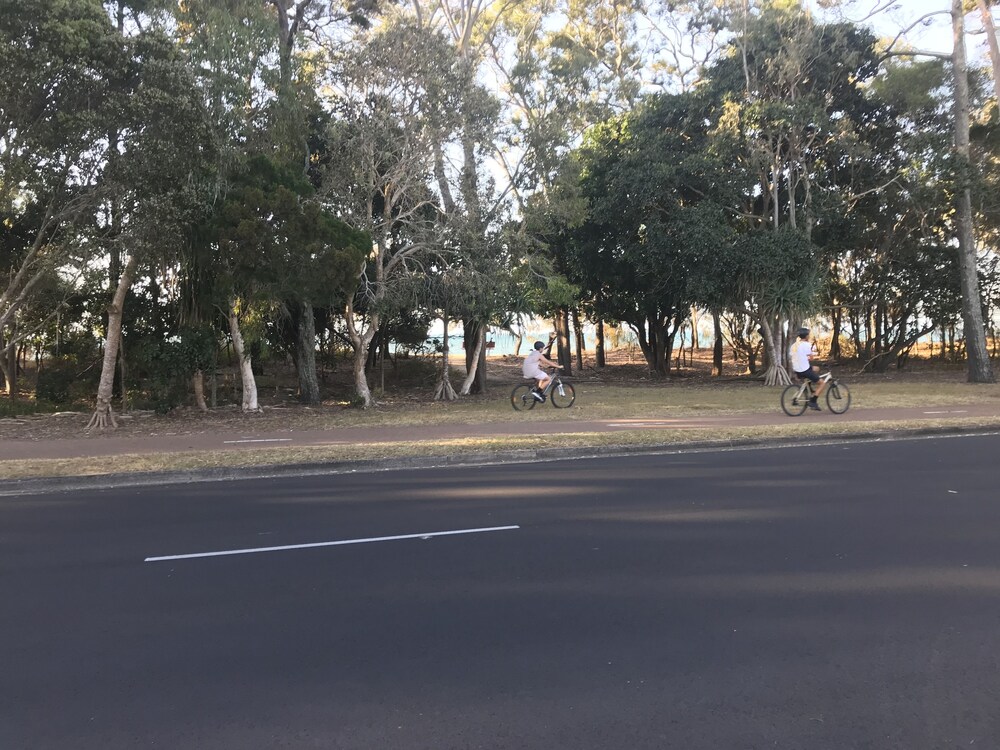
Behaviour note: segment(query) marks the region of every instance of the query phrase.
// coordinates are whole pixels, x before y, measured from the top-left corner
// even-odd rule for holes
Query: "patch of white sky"
[[[871,28],[880,36],[891,40],[899,36],[899,44],[904,44],[910,48],[938,54],[951,54],[953,44],[950,0],[853,0],[828,10],[820,9],[818,0],[809,0],[808,4],[819,17],[841,18]],[[986,41],[978,12],[973,12],[966,17],[967,45],[970,61],[974,63],[984,63],[987,54]]]

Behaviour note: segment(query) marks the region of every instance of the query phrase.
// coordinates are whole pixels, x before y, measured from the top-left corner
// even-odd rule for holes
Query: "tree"
[[[991,383],[996,382],[986,343],[978,274],[977,253],[972,212],[971,187],[973,166],[970,157],[969,93],[964,24],[965,12],[963,0],[952,0],[951,13],[952,17],[954,46],[952,58],[954,86],[955,151],[958,167],[957,202],[957,226],[963,303],[962,308],[963,326],[968,362],[968,382]]]
[[[111,145],[105,136],[119,115],[120,92],[115,88],[123,62],[119,40],[101,4],[96,0],[17,1],[0,0],[0,45],[5,51],[0,60],[0,244],[5,281],[0,286],[0,339],[5,339],[7,350],[46,324],[46,316],[3,335],[19,310],[30,300],[33,290],[61,269],[72,277],[90,261],[95,245],[82,239],[83,229],[106,192],[102,183]],[[58,303],[49,310],[52,315],[61,307]],[[14,373],[6,372],[8,385]]]
[[[140,265],[166,253],[176,257],[183,243],[186,228],[199,219],[204,203],[197,191],[201,183],[196,177],[210,149],[205,111],[191,74],[169,39],[153,27],[136,36],[119,40],[127,55],[115,83],[118,88],[120,119],[114,123],[114,154],[108,160],[102,180],[112,221],[98,215],[96,221],[106,229],[103,241],[113,258],[123,253],[126,259],[115,285],[115,292],[109,310],[104,362],[95,411],[87,429],[117,426],[111,406],[115,364],[121,340],[121,326],[125,292],[132,286],[133,275]]]
[[[879,61],[871,34],[851,24],[819,24],[798,2],[764,2],[759,13],[751,14],[748,3],[735,19],[734,54],[713,67],[710,77],[720,106],[712,145],[720,159],[731,161],[744,186],[741,201],[732,207],[737,229],[742,232],[791,230],[787,237],[800,236],[806,245],[812,244],[817,225],[846,210],[847,196],[841,183],[854,164],[867,158],[863,149],[857,149],[857,126],[868,113],[864,85],[878,73]],[[786,366],[786,331],[798,326],[794,317],[803,305],[767,304],[778,288],[769,285],[751,296],[766,307],[754,313],[765,343],[768,365],[765,384],[782,384],[790,381]],[[773,266],[786,269],[784,248],[790,247],[784,238],[762,243],[756,237],[752,244],[762,251],[778,250]],[[815,267],[820,258],[814,251],[810,264]],[[746,277],[766,282],[758,273]],[[781,286],[785,277],[774,280]]]
[[[217,218],[217,236],[228,281],[229,298],[275,302],[283,301],[296,312],[312,315],[313,305],[336,307],[342,305],[353,289],[354,273],[371,244],[368,236],[351,228],[337,219],[312,196],[312,189],[295,168],[283,167],[259,155],[252,159],[230,190]],[[311,322],[295,326],[299,339],[295,348],[300,384],[300,398],[309,403],[319,403],[319,389],[315,374],[315,360],[300,359],[315,354],[315,329]]]
[[[700,268],[727,244],[728,226],[717,186],[724,183],[723,165],[706,154],[709,132],[704,120],[704,106],[695,94],[652,97],[628,117],[614,119],[592,130],[580,154],[580,187],[589,207],[584,222],[551,240],[555,254],[571,281],[578,283],[599,317],[625,322],[634,330],[651,371],[668,374],[674,338],[695,300],[696,290],[705,294],[710,282],[704,272],[695,283]]]
[[[427,261],[443,248],[447,235],[439,201],[428,185],[434,168],[435,147],[460,128],[460,107],[453,94],[462,87],[453,84],[452,75],[465,76],[456,66],[453,52],[442,36],[401,23],[391,24],[371,35],[360,49],[332,52],[332,64],[339,90],[331,104],[335,114],[328,135],[330,158],[325,170],[324,193],[329,204],[348,224],[372,237],[372,249],[358,267],[359,290],[345,304],[345,320],[354,355],[354,382],[358,397],[367,408],[373,402],[364,367],[369,347],[381,326],[395,286],[411,274],[421,273]]]

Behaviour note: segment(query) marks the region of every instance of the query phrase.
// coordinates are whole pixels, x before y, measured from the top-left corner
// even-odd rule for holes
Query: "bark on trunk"
[[[242,392],[241,409],[243,413],[255,413],[261,411],[258,402],[258,396],[251,358],[245,347],[236,310],[235,301],[231,299],[227,313],[228,324],[234,352],[240,369]]]
[[[595,357],[596,367],[600,369],[606,366],[605,344],[604,327],[604,323],[603,319],[599,319],[597,323],[596,330]]]
[[[977,257],[971,206],[971,186],[969,94],[965,39],[964,6],[963,0],[952,0],[954,91],[955,146],[960,168],[963,173],[958,195],[957,225],[959,238],[964,336],[966,347],[968,367],[967,381],[977,383],[992,383],[996,381],[986,344],[985,329],[978,278]]]
[[[723,347],[724,343],[720,315],[716,310],[712,312],[714,338],[713,353],[713,376],[720,377],[723,372]]]
[[[485,338],[488,333],[488,325],[477,321],[467,319],[463,321],[466,370],[474,373],[474,379],[467,394],[463,391],[463,395],[486,393],[486,351],[485,346],[479,346],[480,341],[485,342]]]
[[[192,386],[194,394],[196,406],[202,413],[207,413],[208,407],[205,398],[204,379],[204,375],[203,371],[199,369],[192,375]]]
[[[1000,106],[1000,44],[998,44],[997,35],[992,13],[985,0],[977,0],[977,4],[982,20],[989,50],[989,54],[992,66],[994,78],[994,89],[998,106]]]
[[[584,365],[583,358],[585,346],[584,337],[579,311],[575,308],[572,313],[572,317],[576,350],[576,358],[577,368],[582,372]]]
[[[767,320],[762,319],[760,328],[764,341],[768,364],[767,370],[765,371],[764,382],[766,386],[786,385],[791,384],[791,378],[783,365],[778,346],[770,325]]]
[[[310,404],[320,404],[320,397],[315,354],[316,337],[314,311],[310,302],[302,302],[300,306],[300,312],[298,319],[296,346],[297,367],[299,378],[299,397],[302,402]]]
[[[572,358],[570,348],[569,313],[568,308],[560,308],[557,312],[555,319],[555,325],[557,336],[557,360],[562,367],[563,374],[570,375],[572,372]]]
[[[471,356],[468,360],[470,363],[466,377],[463,382],[460,391],[461,396],[470,395],[473,385],[476,380],[478,371],[480,364],[480,356],[484,350],[484,343],[486,335],[486,326],[480,324],[479,329],[479,334],[476,341],[474,350]]]
[[[371,407],[373,403],[371,392],[368,384],[365,367],[369,345],[379,329],[380,319],[378,315],[373,313],[367,329],[363,333],[359,331],[354,316],[353,301],[349,301],[346,307],[345,314],[349,337],[353,350],[353,360],[352,367],[356,396],[362,403],[362,407],[366,409]]]
[[[434,400],[455,401],[458,397],[450,381],[450,358],[449,335],[449,320],[447,310],[443,317],[443,332],[442,365],[439,381],[434,396]]]
[[[3,326],[0,324],[0,387],[4,388],[6,393],[13,399],[14,395],[13,390],[10,386],[11,380],[9,367],[6,355],[7,347],[4,336]]]
[[[116,429],[117,425],[111,405],[115,372],[121,336],[123,305],[137,265],[137,256],[131,254],[122,272],[112,301],[107,309],[108,319],[108,328],[101,374],[94,413],[86,427],[87,431],[94,428],[103,429],[110,427]]]
[[[838,361],[842,355],[840,340],[843,322],[843,313],[840,307],[838,306],[834,308],[832,319],[832,335],[830,351],[829,355],[831,360]]]

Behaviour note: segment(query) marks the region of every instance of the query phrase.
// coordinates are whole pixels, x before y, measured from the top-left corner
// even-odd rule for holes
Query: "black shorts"
[[[801,372],[796,372],[797,377],[801,379],[807,379],[815,383],[819,381],[819,376],[811,367],[807,371]]]

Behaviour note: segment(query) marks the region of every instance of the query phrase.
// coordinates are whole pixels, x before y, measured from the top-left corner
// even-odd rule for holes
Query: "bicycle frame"
[[[805,396],[807,390],[813,395],[815,395],[815,391],[813,386],[813,382],[804,378],[799,390],[796,395],[796,398],[800,398]],[[827,386],[833,378],[832,372],[827,372],[827,373],[820,375],[817,383],[822,383]]]
[[[542,393],[546,398],[550,395],[552,390],[558,385],[561,386],[562,384],[560,373],[556,371],[550,373],[549,381]]]

